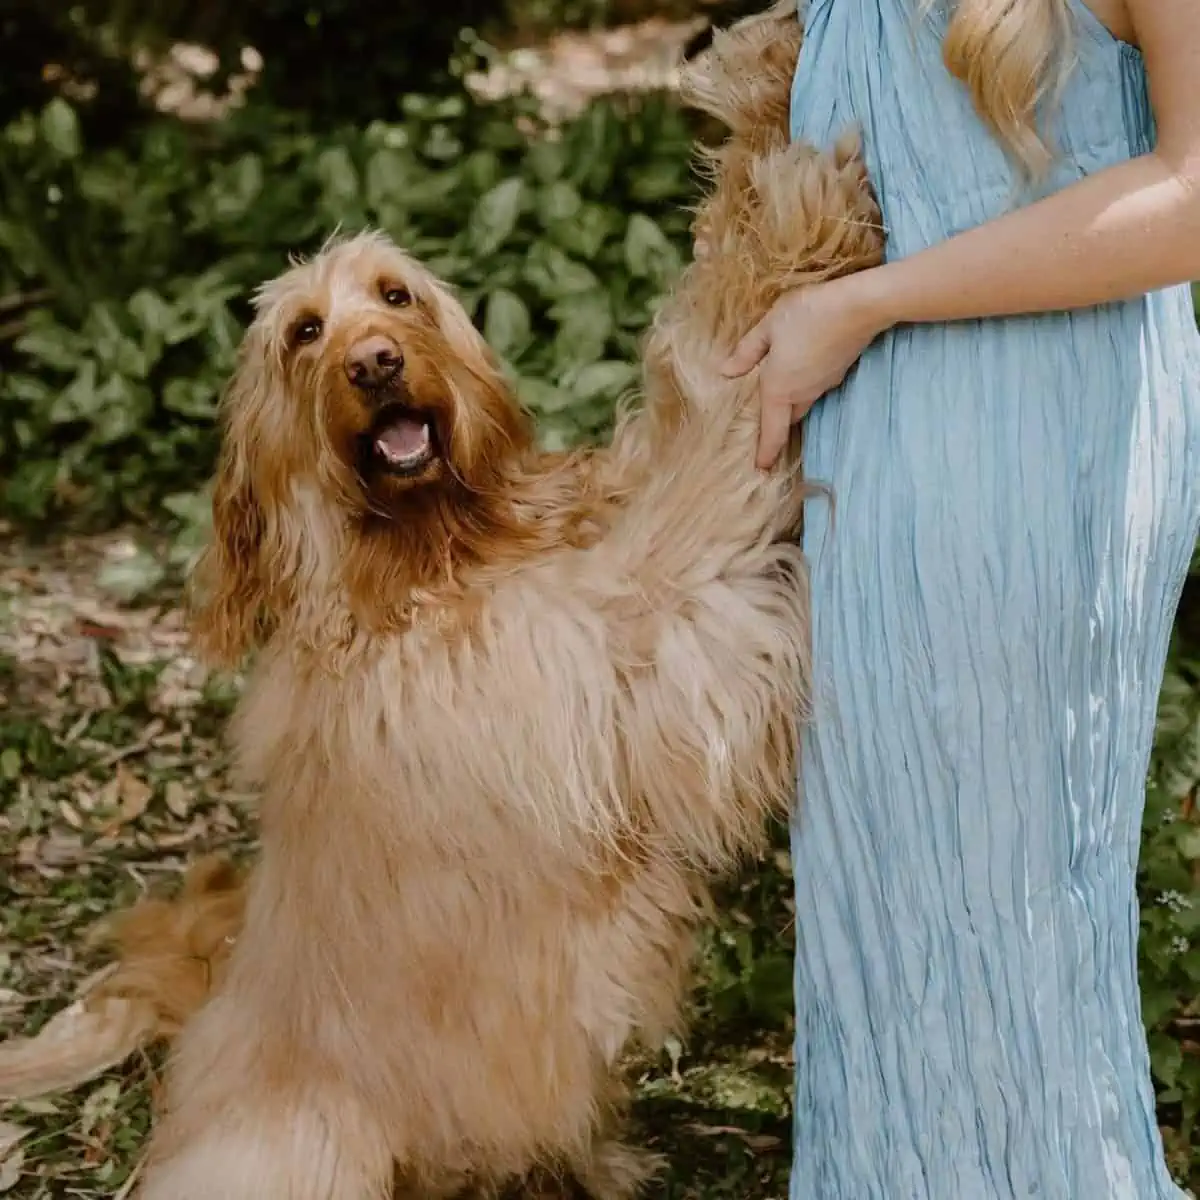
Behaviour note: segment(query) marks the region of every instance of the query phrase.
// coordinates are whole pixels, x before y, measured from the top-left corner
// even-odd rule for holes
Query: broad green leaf
[[[554,243],[578,258],[590,262],[599,256],[605,244],[619,229],[623,219],[620,212],[608,206],[586,201],[572,220],[559,223],[553,226],[550,235]]]
[[[82,143],[78,118],[74,109],[68,102],[60,97],[56,97],[48,103],[42,112],[40,124],[42,136],[47,144],[63,159],[74,159],[81,153]]]
[[[368,161],[364,181],[364,193],[367,205],[379,213],[385,206],[393,206],[402,212],[404,205],[404,191],[414,169],[415,161],[410,151],[389,147],[383,147],[375,152]]]
[[[164,498],[162,507],[181,523],[168,551],[168,561],[175,566],[189,570],[204,547],[211,533],[211,494],[208,488],[192,492],[171,494]]]
[[[1190,937],[1200,935],[1200,896],[1197,896],[1190,905],[1177,913],[1173,914],[1172,925],[1177,934]]]
[[[359,183],[357,169],[347,149],[343,145],[326,148],[317,156],[316,172],[321,184],[325,203],[333,208],[354,203],[359,199]]]
[[[550,315],[558,324],[553,346],[554,361],[558,372],[594,362],[602,358],[614,328],[614,323],[609,299],[603,291],[592,291],[563,299],[551,308]]]
[[[207,489],[199,489],[194,491],[175,493],[165,496],[162,503],[165,510],[184,523],[205,525],[209,523],[211,516],[211,495]]]
[[[461,172],[464,186],[475,194],[485,193],[500,182],[504,175],[505,169],[498,155],[492,149],[482,149],[469,154],[462,163]]]
[[[223,305],[215,311],[211,312],[205,326],[207,344],[211,349],[211,364],[220,374],[226,374],[234,365],[238,348],[243,336],[243,329],[228,309]]]
[[[438,163],[444,163],[459,159],[462,155],[463,144],[446,124],[434,124],[421,148],[422,154]]]
[[[1152,1033],[1149,1038],[1150,1047],[1154,1058],[1155,1075],[1161,1082],[1169,1087],[1175,1084],[1183,1065],[1182,1051],[1178,1043],[1161,1033]]]
[[[451,167],[413,176],[405,186],[403,199],[410,213],[435,213],[440,216],[446,215],[448,205],[452,211],[455,207],[450,203],[458,191],[460,184],[458,172]]]
[[[537,430],[539,448],[548,453],[557,453],[571,448],[580,442],[579,428],[562,412],[539,420]]]
[[[636,382],[639,368],[633,363],[609,360],[588,364],[572,374],[569,382],[564,381],[576,399],[582,403],[609,396],[614,398]]]
[[[646,165],[630,176],[629,183],[630,198],[636,202],[653,204],[686,196],[689,191],[689,177],[684,158],[681,162],[665,160]]]
[[[58,389],[42,378],[29,374],[13,372],[0,375],[0,398],[3,402],[26,406],[35,410],[39,416],[47,410]]]
[[[48,418],[51,424],[65,424],[90,418],[98,408],[97,367],[95,360],[88,359],[82,363],[74,379],[58,393],[48,412]]]
[[[625,265],[632,277],[650,279],[656,286],[663,288],[670,284],[681,269],[682,263],[677,251],[658,225],[644,214],[635,213],[630,218],[626,231],[624,246]]]
[[[450,121],[463,116],[466,111],[466,100],[463,95],[456,93],[443,96],[437,96],[432,98],[426,115],[434,120],[441,121]]]
[[[524,275],[526,280],[543,298],[553,301],[599,289],[600,285],[596,276],[584,265],[574,261],[558,248],[545,241],[537,241],[531,248],[525,262]]]
[[[22,761],[20,751],[15,747],[9,746],[0,751],[0,777],[10,781],[16,780],[21,774]]]
[[[165,569],[162,563],[145,549],[138,548],[133,554],[110,560],[103,564],[97,574],[96,581],[100,588],[125,601],[131,601],[144,595],[160,584],[165,576]]]
[[[144,385],[121,375],[111,375],[96,392],[92,432],[92,439],[99,444],[110,444],[133,436],[143,429],[152,409],[152,392]]]
[[[155,291],[148,288],[141,288],[131,296],[127,306],[129,312],[145,335],[151,335],[165,341],[169,340],[169,335],[178,319],[174,307]]]
[[[563,412],[571,407],[575,400],[573,396],[542,379],[523,377],[518,380],[517,389],[522,404],[541,416]]]
[[[513,177],[498,184],[481,197],[471,214],[468,226],[468,240],[474,252],[481,256],[491,255],[509,238],[516,226],[525,200],[525,182],[519,177]]]
[[[505,359],[515,360],[528,345],[532,335],[532,325],[529,311],[521,299],[513,292],[504,288],[500,288],[490,294],[487,300],[483,328],[484,337],[496,352]]]
[[[162,390],[162,403],[167,410],[194,420],[209,421],[214,418],[217,406],[217,390],[209,380],[194,378],[174,378],[167,381]]]
[[[211,198],[215,216],[222,221],[232,222],[241,219],[261,195],[265,182],[265,173],[261,156],[254,154],[244,154],[214,178],[211,188]]]
[[[1200,861],[1200,828],[1191,828],[1181,835],[1179,842],[1179,848],[1184,857],[1191,861]]]
[[[531,146],[526,157],[526,163],[536,179],[544,184],[561,178],[567,169],[569,162],[569,149],[562,141],[543,138]]]
[[[56,497],[56,485],[59,474],[59,464],[53,459],[37,459],[21,458],[6,479],[0,478],[5,505],[24,518],[38,520],[44,518]]]
[[[592,104],[580,117],[567,135],[569,163],[568,177],[585,192],[594,196],[603,196],[612,184],[623,140],[621,122],[611,104],[601,101]]]
[[[71,330],[50,321],[39,321],[18,338],[15,345],[19,352],[57,370],[64,371],[76,370],[87,353],[87,342]]]
[[[538,218],[544,226],[550,227],[563,222],[568,222],[577,217],[583,205],[583,201],[576,187],[564,180],[557,180],[540,190],[537,201]]]
[[[138,379],[146,378],[151,364],[150,357],[142,346],[122,328],[115,305],[102,302],[93,305],[89,312],[82,332],[92,347],[101,366],[114,373]]]

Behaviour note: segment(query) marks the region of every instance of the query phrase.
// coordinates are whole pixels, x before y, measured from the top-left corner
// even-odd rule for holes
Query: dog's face
[[[486,528],[485,514],[504,488],[506,475],[531,446],[531,427],[507,387],[487,346],[454,296],[427,270],[380,235],[366,234],[332,244],[311,261],[296,265],[258,291],[255,317],[242,346],[240,365],[224,401],[224,436],[213,499],[214,539],[199,571],[210,593],[199,614],[198,631],[218,659],[236,658],[253,640],[258,621],[302,600],[302,588],[315,593],[358,545],[388,537],[391,558],[408,556],[415,577],[424,565],[443,559],[454,530]]]
[[[293,395],[313,406],[329,446],[369,496],[390,497],[400,491],[436,481],[445,468],[444,447],[449,447],[456,400],[443,367],[453,352],[438,322],[437,303],[421,273],[401,258],[364,256],[323,274],[310,267],[283,283],[273,319],[279,332],[280,355]]]
[[[483,341],[455,299],[425,268],[380,236],[364,235],[330,247],[311,262],[297,266],[259,290],[257,318],[249,335],[252,356],[277,377],[275,390],[290,411],[271,414],[303,429],[320,474],[339,484],[349,502],[402,521],[406,494],[453,481],[470,488],[485,456],[493,460],[519,434],[520,415],[499,378]]]

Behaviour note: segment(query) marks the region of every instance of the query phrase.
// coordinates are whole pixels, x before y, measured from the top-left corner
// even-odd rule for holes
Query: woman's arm
[[[1127,0],[1130,16],[1147,65],[1159,140],[1154,152],[1100,172],[1041,201],[882,268],[860,281],[865,303],[878,307],[879,326],[1064,310],[1124,299],[1161,287],[1200,278],[1200,4],[1195,0]]]
[[[910,256],[863,273],[790,293],[743,339],[726,366],[728,375],[744,375],[761,362],[760,389],[763,410],[758,462],[770,466],[786,443],[790,424],[804,416],[820,396],[843,379],[847,370],[877,335],[896,324],[946,321],[1081,308],[1129,297],[1200,276],[1200,0],[1127,0],[1130,16],[1147,65],[1158,136],[1154,152],[1102,171],[1042,200]]]

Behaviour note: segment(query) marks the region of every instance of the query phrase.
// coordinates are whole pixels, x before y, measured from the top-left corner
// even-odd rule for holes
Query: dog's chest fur
[[[590,726],[574,712],[588,692],[537,671],[534,689],[516,654],[487,646],[413,637],[384,640],[337,679],[292,652],[266,653],[250,682],[234,728],[242,769],[262,788],[263,856],[249,904],[271,907],[270,920],[247,922],[296,940],[291,953],[311,960],[304,985],[283,998],[261,964],[286,957],[239,946],[234,969],[258,973],[254,987],[278,1028],[308,1044],[328,1038],[325,1053],[386,1111],[404,1110],[407,1094],[422,1096],[422,1111],[407,1113],[418,1146],[446,1147],[465,1129],[491,1129],[490,1143],[511,1147],[535,1135],[553,1145],[592,1120],[596,1087],[634,1033],[660,1037],[675,1019],[699,903],[695,880],[674,861],[588,834],[583,803],[622,804],[619,779],[609,779],[610,795],[595,795],[596,763],[572,760],[572,729]]]

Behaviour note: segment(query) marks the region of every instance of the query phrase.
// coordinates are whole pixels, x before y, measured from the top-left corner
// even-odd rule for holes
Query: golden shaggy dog
[[[631,1196],[651,1164],[617,1140],[620,1056],[633,1039],[658,1040],[678,1019],[693,931],[713,876],[760,843],[767,815],[785,812],[794,788],[795,730],[806,701],[808,620],[802,562],[795,540],[805,490],[794,463],[764,474],[753,467],[758,415],[753,381],[723,379],[719,365],[782,290],[879,261],[879,214],[851,142],[826,155],[787,142],[787,92],[800,35],[789,5],[721,37],[688,82],[692,102],[725,121],[734,135],[713,157],[714,187],[697,215],[698,256],[660,311],[645,345],[644,407],[621,422],[608,449],[565,455],[542,455],[489,350],[449,291],[380,235],[340,240],[263,288],[228,398],[214,501],[214,539],[201,565],[196,639],[212,660],[230,664],[257,653],[232,729],[240,770],[261,792],[261,853],[243,893],[224,876],[201,876],[170,919],[126,920],[124,962],[99,1002],[124,1007],[92,1045],[92,1067],[181,1024],[140,1200],[367,1200],[493,1193],[516,1184],[534,1195],[567,1195],[565,1178],[597,1200]],[[37,1082],[36,1040],[0,1056],[0,1093]],[[60,1083],[88,1065],[86,1048],[65,1046],[48,1077]],[[220,983],[201,1006],[213,969]]]

